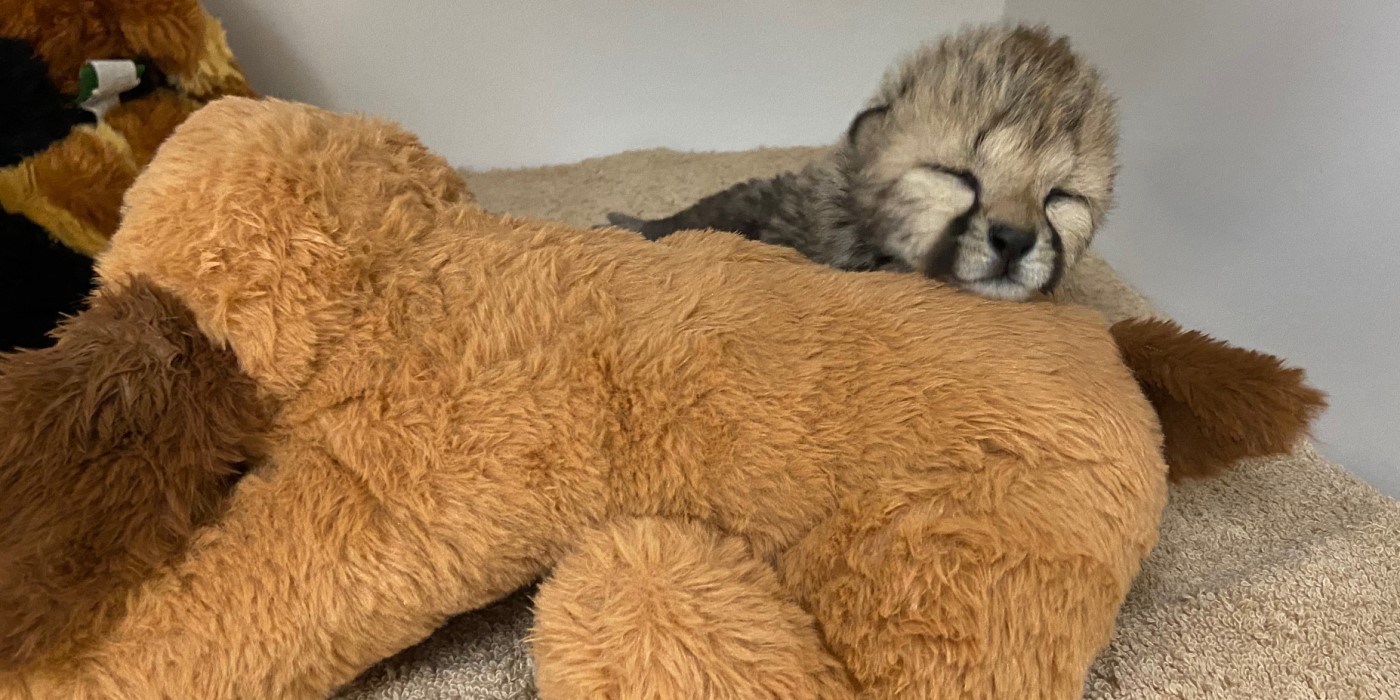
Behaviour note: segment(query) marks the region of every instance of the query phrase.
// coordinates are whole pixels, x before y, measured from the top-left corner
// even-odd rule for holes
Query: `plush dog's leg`
[[[1157,412],[1164,435],[1164,453],[1172,478],[1212,476],[1243,459],[1287,453],[1305,436],[1312,421],[1326,408],[1325,394],[1306,384],[1303,370],[1286,367],[1279,358],[1260,352],[1239,348],[1165,320],[1128,319],[1110,328],[1124,359]]]
[[[434,493],[383,492],[362,469],[305,446],[294,451],[273,448],[269,466],[243,478],[219,524],[201,531],[184,559],[167,574],[147,583],[109,634],[80,656],[37,667],[0,684],[0,699],[22,697],[21,685],[28,683],[36,700],[93,700],[103,698],[295,699],[324,697],[374,663],[426,637],[451,614],[487,604],[541,575],[546,565],[540,544],[490,515],[492,504],[505,504],[525,522],[543,521],[548,515],[532,512],[518,493],[494,492],[486,481],[472,492],[474,523],[435,521]]]
[[[701,523],[629,518],[588,534],[542,586],[536,600],[536,623],[532,638],[540,695],[548,700],[705,698],[713,700],[803,699],[818,700],[851,697],[852,691],[843,667],[827,650],[811,615],[792,602],[769,565],[756,559],[741,538],[723,536]]]
[[[47,654],[66,654],[120,613],[129,590],[178,554],[198,527],[217,516],[236,480],[239,462],[255,456],[264,418],[251,381],[241,373],[231,352],[215,347],[198,331],[191,315],[176,299],[140,279],[121,288],[98,291],[87,310],[61,327],[55,347],[0,357],[0,670],[24,666]]]
[[[1084,533],[1065,528],[1066,514],[1027,494],[1031,491],[1051,492],[1058,478],[1071,484],[1084,475],[1053,469],[1040,478],[973,485],[962,475],[950,479],[948,491],[913,483],[878,496],[855,499],[783,556],[778,572],[817,618],[833,651],[845,662],[863,698],[1078,699],[1084,677],[1097,651],[1109,640],[1114,617],[1136,569],[1136,554],[1117,549],[1125,543],[1087,520]],[[1124,533],[1147,537],[1145,523],[1121,523]],[[1070,484],[1067,492],[1092,499],[1095,493]],[[1143,513],[1154,512],[1153,502],[1144,502]]]

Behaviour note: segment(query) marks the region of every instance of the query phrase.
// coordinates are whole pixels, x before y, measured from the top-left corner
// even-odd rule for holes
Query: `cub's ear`
[[[76,642],[117,613],[127,590],[180,551],[195,529],[217,515],[244,462],[256,456],[265,418],[252,382],[240,372],[233,353],[216,347],[197,329],[193,316],[175,297],[139,279],[119,289],[107,288],[91,297],[88,308],[59,327],[53,347],[0,355],[0,577],[0,670],[28,663],[65,642]]]
[[[1278,357],[1231,345],[1165,320],[1131,319],[1116,323],[1111,330],[1123,357],[1158,414],[1164,435],[1164,453],[1171,478],[1214,476],[1243,459],[1281,454],[1293,449],[1327,405],[1325,394],[1307,384],[1302,369],[1286,367]]]
[[[889,105],[879,105],[862,110],[852,121],[847,130],[846,136],[849,142],[858,149],[863,149],[868,145],[872,137],[883,125],[889,110]]]

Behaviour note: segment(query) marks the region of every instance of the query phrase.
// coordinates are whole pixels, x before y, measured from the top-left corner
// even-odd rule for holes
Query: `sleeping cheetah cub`
[[[1051,35],[1045,28],[1002,24],[969,28],[916,50],[887,73],[879,89],[828,153],[801,171],[739,183],[667,218],[648,221],[613,212],[609,222],[656,239],[682,229],[719,229],[794,248],[817,261],[850,270],[892,269],[916,271],[991,298],[1017,300],[1052,291],[1089,245],[1110,208],[1116,171],[1117,125],[1114,102],[1095,69],[1072,51],[1066,38]]]

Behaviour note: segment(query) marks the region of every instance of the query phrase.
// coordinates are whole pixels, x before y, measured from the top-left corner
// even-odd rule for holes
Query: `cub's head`
[[[839,149],[852,218],[866,223],[862,235],[894,260],[896,267],[906,267],[988,297],[1019,300],[1054,288],[1087,248],[1112,204],[1118,134],[1114,102],[1095,69],[1072,51],[1067,40],[1038,27],[996,25],[967,29],[918,50],[888,72],[877,94],[851,123]]]

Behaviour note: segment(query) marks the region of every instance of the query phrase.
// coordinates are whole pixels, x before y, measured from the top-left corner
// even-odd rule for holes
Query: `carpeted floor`
[[[1290,457],[1247,464],[1221,480],[1175,486],[1157,550],[1151,555],[1121,614],[1118,632],[1093,669],[1085,697],[1106,699],[1169,698],[1400,698],[1400,506],[1304,447]],[[668,151],[633,152],[567,166],[469,174],[482,204],[489,209],[589,225],[601,222],[610,209],[645,215],[663,215],[733,181],[799,166],[814,154],[811,149],[764,149],[740,153],[691,154]],[[533,698],[532,671],[522,639],[530,624],[528,591],[488,609],[452,620],[432,638],[371,670],[340,695],[347,700],[393,700]],[[1151,312],[1150,306],[1098,258],[1089,258],[1072,273],[1063,296],[1098,308],[1112,319]]]

